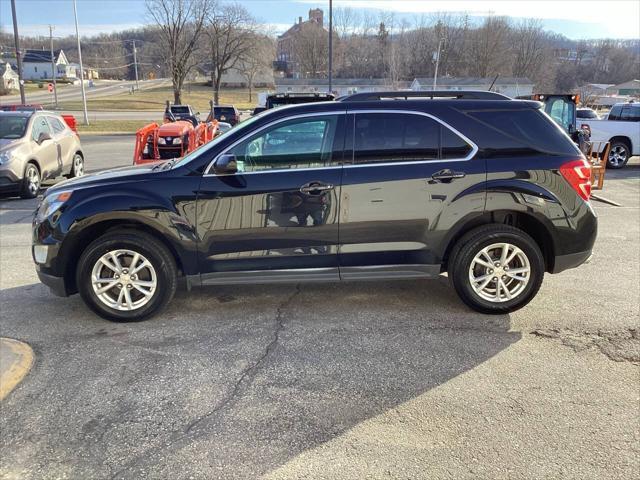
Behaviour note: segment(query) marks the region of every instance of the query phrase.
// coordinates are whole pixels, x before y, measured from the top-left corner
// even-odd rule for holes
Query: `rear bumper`
[[[44,273],[37,267],[36,267],[39,280],[49,288],[51,292],[58,296],[63,297],[69,296],[69,295],[65,281],[63,277],[59,277]]]
[[[558,273],[568,269],[574,268],[579,266],[590,261],[592,256],[592,250],[589,250],[581,252],[564,255],[556,256],[554,263],[554,267],[551,273]]]

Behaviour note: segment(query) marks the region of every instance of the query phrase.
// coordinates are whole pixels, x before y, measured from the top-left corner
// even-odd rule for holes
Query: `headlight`
[[[53,215],[68,201],[72,194],[72,191],[63,191],[61,192],[57,192],[46,196],[39,208],[36,217],[37,222],[41,222]]]
[[[164,137],[159,137],[158,140],[158,144],[161,145],[165,145],[166,143],[166,141]]]
[[[12,153],[13,152],[10,151],[6,152],[0,153],[0,165],[2,165],[8,163],[12,158]]]
[[[177,137],[173,139],[173,143],[174,145],[178,145],[182,143],[182,141],[180,137]]]

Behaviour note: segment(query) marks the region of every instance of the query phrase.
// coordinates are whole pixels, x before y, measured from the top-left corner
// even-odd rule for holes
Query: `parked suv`
[[[359,95],[336,102],[306,104],[275,109],[250,119],[180,160],[103,172],[60,184],[49,189],[33,221],[33,255],[40,280],[61,296],[79,292],[89,307],[105,318],[120,321],[140,320],[161,310],[173,297],[179,276],[190,286],[333,280],[381,280],[434,278],[446,272],[463,302],[483,313],[507,313],[523,306],[537,294],[545,272],[556,273],[580,265],[590,257],[598,226],[590,201],[589,165],[567,135],[541,110],[539,102],[514,100],[487,92],[457,92],[455,99],[373,99]]]
[[[236,107],[232,105],[215,105],[212,107],[213,111],[213,119],[223,122],[229,123],[232,126],[234,126],[240,122],[240,114]],[[211,121],[211,115],[210,113],[208,121]]]
[[[25,198],[34,198],[38,193],[42,181],[64,175],[71,177],[80,177],[84,172],[84,157],[78,136],[67,124],[61,116],[51,112],[35,110],[23,111],[0,112],[0,194],[18,194]]]

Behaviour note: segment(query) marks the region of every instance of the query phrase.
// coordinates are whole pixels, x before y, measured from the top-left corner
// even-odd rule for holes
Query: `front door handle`
[[[458,178],[462,178],[467,175],[463,172],[458,172],[448,169],[438,171],[431,176],[432,180],[439,182],[447,182]]]
[[[334,189],[334,186],[330,184],[326,184],[318,182],[310,182],[300,187],[300,192],[309,195],[318,195],[324,192]]]

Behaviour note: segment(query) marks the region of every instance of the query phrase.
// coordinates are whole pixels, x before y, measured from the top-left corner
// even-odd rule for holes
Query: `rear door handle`
[[[326,184],[318,182],[311,182],[300,187],[300,192],[305,194],[312,195],[318,195],[324,192],[334,189],[334,186],[330,184]]]
[[[453,179],[462,178],[467,175],[463,172],[459,172],[453,171],[449,169],[444,169],[433,174],[431,177],[434,181],[441,182],[445,182],[453,180]]]

